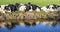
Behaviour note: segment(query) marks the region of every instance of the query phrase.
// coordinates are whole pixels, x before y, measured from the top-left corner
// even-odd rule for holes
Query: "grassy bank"
[[[0,13],[0,20],[5,20],[16,19],[16,20],[21,19],[42,19],[49,20],[47,19],[51,20],[49,19],[55,19],[56,16],[60,16],[58,14],[58,12],[47,12],[47,13],[43,11],[39,12],[34,12],[36,11],[30,12],[25,12],[18,11],[11,13],[6,13],[8,12],[4,13],[6,14]]]

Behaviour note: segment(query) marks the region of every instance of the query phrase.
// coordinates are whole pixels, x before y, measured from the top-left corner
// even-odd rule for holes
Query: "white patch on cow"
[[[0,7],[0,12],[5,13],[5,11],[1,8]]]
[[[5,5],[1,5],[1,9],[5,10],[4,9]]]
[[[7,4],[5,5],[1,5],[1,9],[5,10],[4,9],[4,7],[9,5]]]
[[[29,11],[33,11],[31,8]]]
[[[21,5],[19,8],[19,11],[24,11],[26,8],[26,6],[22,4]]]
[[[36,11],[39,12],[40,12],[40,9],[37,7]]]
[[[51,5],[48,7],[50,8],[49,11],[56,11],[56,9],[53,9],[51,8],[55,6]]]
[[[46,10],[50,10],[45,7],[47,6],[45,6],[41,8],[42,11],[49,12]]]
[[[4,7],[9,5],[7,4],[5,5],[1,5],[0,11],[3,13],[5,13]]]
[[[31,5],[31,9],[28,11],[33,11],[32,7]]]
[[[51,8],[54,7],[53,5],[49,5],[49,8],[53,9]]]

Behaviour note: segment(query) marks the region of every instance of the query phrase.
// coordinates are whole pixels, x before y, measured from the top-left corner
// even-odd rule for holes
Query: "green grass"
[[[60,5],[60,0],[0,0],[0,5],[5,4],[13,3],[11,4],[20,3],[25,3],[23,4],[30,2],[39,6],[44,6],[48,4],[55,4]]]

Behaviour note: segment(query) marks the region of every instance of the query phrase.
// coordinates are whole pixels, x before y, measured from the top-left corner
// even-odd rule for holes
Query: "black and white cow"
[[[26,4],[24,4],[20,3],[22,4],[16,3],[15,5],[18,11],[26,11],[24,12],[29,11],[29,6]]]
[[[35,11],[40,12],[41,8],[39,6],[32,4],[30,2],[27,4],[20,4],[19,7],[19,11],[26,11],[24,12],[29,11]]]
[[[49,5],[42,7],[41,9],[46,12],[51,11],[60,11],[60,6],[58,5],[53,4],[49,4]]]
[[[13,12],[17,11],[17,9],[15,5],[11,4],[9,4],[9,5],[4,7],[4,11],[5,10],[9,12]]]
[[[40,7],[36,5],[32,4],[29,2],[30,3],[26,4],[26,10],[33,11],[41,12],[39,11],[41,11],[41,7]]]
[[[29,4],[31,5],[31,9],[28,11],[35,11],[40,12],[41,8],[38,6],[33,4]]]

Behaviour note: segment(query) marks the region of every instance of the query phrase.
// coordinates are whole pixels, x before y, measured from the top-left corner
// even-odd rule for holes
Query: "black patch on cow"
[[[49,7],[49,5],[45,7],[48,9]]]
[[[52,5],[55,6],[51,8],[53,9],[57,9],[57,5]]]
[[[18,9],[20,4],[18,3],[15,4],[17,11]]]
[[[17,3],[14,5],[18,7],[18,6],[21,4]]]
[[[31,7],[30,3],[26,4],[25,3],[26,8],[25,12],[30,10],[31,8]]]
[[[33,10],[34,10],[38,7],[36,5],[31,5]]]
[[[56,7],[60,7],[59,5]]]
[[[42,12],[41,7],[37,6],[40,10],[40,12],[41,10]]]
[[[38,6],[33,4],[29,4],[31,5],[33,10],[36,10],[37,8],[37,6],[40,10],[42,9]]]
[[[11,11],[11,12],[15,12],[17,9],[15,5],[11,4],[7,5],[10,7]]]

